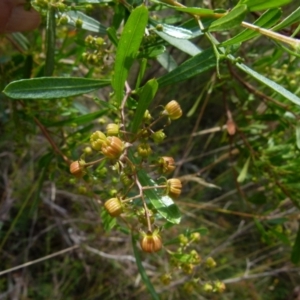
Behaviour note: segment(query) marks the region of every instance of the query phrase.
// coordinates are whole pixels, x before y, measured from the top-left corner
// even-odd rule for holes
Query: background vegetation
[[[15,33],[1,36],[0,53],[1,90],[0,99],[0,161],[1,167],[0,188],[1,194],[0,217],[0,299],[184,299],[296,299],[299,280],[300,243],[299,218],[300,197],[299,172],[300,160],[299,93],[300,7],[298,1],[230,1],[183,1],[188,10],[174,1],[151,1],[144,6],[138,1],[79,0],[75,2],[36,0],[31,3],[43,16],[43,22],[37,30],[25,34]],[[137,210],[128,211],[129,221],[135,224],[135,232],[131,236],[127,222],[110,218],[103,208],[104,200],[116,195],[120,178],[109,166],[90,169],[84,178],[77,179],[70,174],[69,163],[82,158],[89,162],[98,157],[90,148],[90,135],[97,130],[105,131],[107,123],[121,123],[125,81],[131,88],[124,111],[126,127],[144,126],[141,121],[132,125],[138,114],[139,102],[143,113],[147,109],[156,116],[169,101],[176,99],[182,108],[183,116],[165,128],[166,138],[159,144],[150,143],[155,156],[173,156],[177,166],[172,176],[183,182],[182,195],[173,201],[181,213],[181,221],[168,210],[164,216],[158,208],[155,224],[160,228],[164,247],[158,253],[144,254],[136,242],[141,225],[133,222]],[[149,81],[158,83],[158,92],[144,99],[143,88]],[[189,263],[191,251],[195,251],[202,259],[197,263]],[[200,241],[191,239],[194,232],[202,234]],[[138,22],[139,18],[146,18],[145,26]]]

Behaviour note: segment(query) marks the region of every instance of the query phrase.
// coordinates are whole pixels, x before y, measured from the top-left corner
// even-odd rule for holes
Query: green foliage
[[[30,263],[28,268],[23,267],[29,299],[51,299],[164,299],[278,299],[287,298],[293,282],[299,282],[299,274],[291,273],[300,260],[300,234],[298,218],[300,190],[300,131],[299,122],[300,90],[298,85],[299,71],[299,4],[286,0],[275,1],[241,0],[229,9],[222,1],[213,1],[210,7],[199,7],[195,1],[187,6],[172,0],[134,1],[81,0],[73,2],[34,0],[32,4],[44,17],[41,28],[29,33],[12,33],[1,37],[0,54],[1,89],[0,100],[0,150],[2,175],[0,182],[4,204],[0,211],[0,249],[3,256],[0,275],[10,274],[15,264]],[[11,277],[0,280],[0,292],[7,292]],[[138,287],[137,271],[146,289]],[[163,287],[171,283],[173,288]]]

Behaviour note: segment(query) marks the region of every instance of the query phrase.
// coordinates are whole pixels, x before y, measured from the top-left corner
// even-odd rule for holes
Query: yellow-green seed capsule
[[[226,287],[224,283],[220,281],[216,281],[214,284],[214,291],[218,292],[219,293],[223,293],[225,291]]]
[[[118,198],[112,198],[108,200],[104,203],[104,206],[106,210],[107,210],[110,215],[110,216],[114,217],[118,217],[123,211],[123,206],[121,202]]]
[[[166,105],[164,111],[162,113],[163,115],[167,115],[171,120],[175,120],[181,117],[182,115],[182,111],[180,106],[178,102],[174,100],[172,100]]]
[[[158,144],[162,142],[166,137],[165,133],[162,131],[164,130],[160,130],[155,132],[151,135],[151,139],[152,138],[154,142]]]
[[[106,130],[107,136],[117,136],[119,133],[119,125],[114,123],[110,123],[106,126]]]
[[[100,37],[99,37],[95,39],[95,43],[99,46],[106,44],[105,43],[104,39]]]
[[[205,283],[202,288],[203,288],[203,289],[205,292],[210,293],[213,291],[213,287],[212,284],[208,283]]]
[[[199,264],[201,261],[201,257],[197,251],[195,250],[191,250],[190,254],[191,258],[191,262],[195,264]]]
[[[138,146],[137,151],[140,157],[145,158],[149,156],[150,154],[151,156],[152,150],[148,143],[143,143]]]
[[[193,264],[189,263],[186,263],[182,265],[182,269],[184,273],[188,274],[192,274],[193,271],[195,266]]]
[[[127,187],[131,185],[133,181],[133,179],[127,174],[123,172],[122,172],[120,176],[120,180],[123,184],[123,185]]]
[[[69,21],[67,16],[63,16],[59,18],[58,24],[60,25],[64,25],[68,24],[68,20]]]
[[[191,235],[191,239],[196,242],[199,242],[201,239],[201,234],[198,232],[193,232]]]
[[[155,28],[156,28],[157,31],[163,31],[163,29],[164,29],[162,24],[157,24]]]
[[[172,179],[167,180],[167,194],[172,198],[178,198],[181,193],[182,185],[180,180],[176,178],[172,178]]]
[[[211,269],[212,268],[216,267],[217,263],[215,261],[212,257],[208,257],[205,262],[206,267]]]
[[[85,147],[84,152],[87,156],[88,155],[92,154],[93,151],[91,147]]]
[[[183,234],[180,234],[178,237],[180,245],[182,246],[186,246],[187,245],[189,241],[187,237]]]
[[[100,151],[102,149],[103,143],[104,145],[107,141],[107,138],[105,134],[104,133],[100,131],[97,131],[93,133],[90,138],[90,142],[93,149],[96,150]]]
[[[143,122],[147,124],[150,124],[152,119],[152,117],[149,111],[150,110],[146,110],[143,117]]]
[[[75,23],[76,28],[78,28],[78,29],[82,28],[83,22],[81,19],[77,19]]]
[[[172,277],[170,273],[166,273],[168,274],[164,274],[160,277],[160,281],[165,285],[169,285],[172,279]]]

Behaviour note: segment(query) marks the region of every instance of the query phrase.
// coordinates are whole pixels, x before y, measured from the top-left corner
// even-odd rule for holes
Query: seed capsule
[[[214,283],[214,290],[218,292],[219,293],[223,293],[225,291],[226,287],[224,283],[220,281],[218,281]]]
[[[203,286],[203,290],[208,293],[212,292],[213,290],[213,286],[209,283],[205,283]]]
[[[115,159],[119,158],[123,151],[124,147],[123,142],[117,137],[113,136],[107,138],[106,143],[103,144],[101,149],[103,154],[107,157],[111,159]]]
[[[165,106],[165,110],[163,111],[163,115],[168,115],[171,120],[175,120],[181,117],[182,115],[182,111],[180,106],[178,102],[174,100],[172,100]]]
[[[236,132],[236,128],[235,124],[233,120],[228,120],[226,126],[227,124],[227,131],[229,135],[234,135]]]
[[[109,123],[106,128],[106,132],[108,136],[117,136],[119,133],[119,125],[114,123]]]
[[[80,163],[79,161],[75,161],[70,164],[70,173],[75,176],[75,177],[80,178],[84,175],[84,168]]]
[[[151,137],[155,143],[159,144],[160,143],[164,140],[166,136],[164,132],[162,131],[164,130],[160,130],[155,132],[151,135]]]
[[[106,135],[102,132],[101,131],[97,131],[93,133],[90,138],[90,141],[93,149],[96,150],[100,151],[104,143],[106,143],[107,139]]]
[[[148,143],[143,143],[138,146],[137,151],[140,157],[147,158],[152,152],[151,148]]]
[[[123,212],[123,208],[122,203],[118,198],[112,198],[108,200],[104,203],[104,206],[106,210],[107,210],[111,217],[117,217]]]
[[[206,267],[208,268],[212,268],[216,267],[217,263],[215,261],[212,257],[208,257],[205,262]]]
[[[176,178],[172,178],[172,179],[167,180],[167,194],[172,198],[178,198],[181,193],[182,185],[180,180]]]
[[[148,234],[144,233],[142,238],[140,242],[141,247],[143,251],[149,253],[153,253],[159,251],[162,247],[162,241],[160,235],[159,236],[158,232],[155,231],[152,233],[150,232],[146,233]]]
[[[168,157],[164,156],[162,157],[158,160],[160,171],[160,172],[165,174],[170,173],[175,170],[175,162],[173,158],[172,157]]]
[[[146,110],[143,117],[143,121],[147,124],[150,124],[152,119],[152,117],[149,111],[147,110]]]

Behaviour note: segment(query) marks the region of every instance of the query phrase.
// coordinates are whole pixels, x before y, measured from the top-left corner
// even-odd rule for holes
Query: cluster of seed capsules
[[[152,253],[158,251],[162,248],[162,241],[158,228],[152,229],[152,225],[155,220],[153,210],[148,208],[149,204],[144,197],[144,190],[154,188],[157,192],[158,188],[164,196],[168,196],[173,199],[177,198],[181,194],[182,186],[180,179],[176,178],[172,178],[168,179],[164,177],[174,171],[175,167],[175,162],[173,158],[169,156],[157,156],[151,148],[152,144],[157,144],[163,141],[166,136],[162,129],[155,131],[152,129],[164,121],[164,126],[168,125],[172,120],[176,120],[182,116],[182,111],[180,106],[177,101],[173,100],[164,106],[157,119],[153,120],[148,110],[144,114],[141,128],[136,134],[126,131],[125,124],[108,123],[106,127],[106,133],[99,131],[95,131],[90,137],[90,144],[93,149],[101,154],[101,158],[93,162],[86,162],[82,159],[75,161],[70,164],[70,171],[75,177],[80,178],[84,176],[88,167],[98,164],[104,160],[108,161],[113,166],[113,170],[118,172],[120,180],[123,186],[117,194],[104,202],[104,207],[112,218],[122,216],[126,213],[132,213],[136,215],[140,223],[147,226],[147,232],[143,231],[140,243],[141,247],[144,252]],[[138,170],[147,168],[155,171],[164,178],[164,183],[153,186],[142,186],[137,175]],[[134,200],[142,200],[142,207],[137,208],[130,205]],[[128,196],[134,189],[138,190],[138,194],[134,196]],[[134,153],[134,160],[132,157],[129,153]]]

